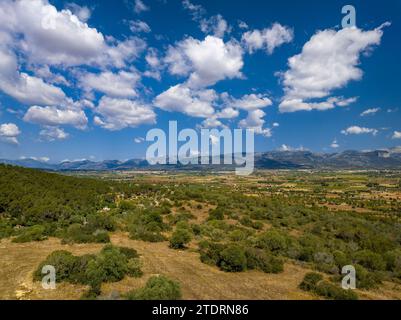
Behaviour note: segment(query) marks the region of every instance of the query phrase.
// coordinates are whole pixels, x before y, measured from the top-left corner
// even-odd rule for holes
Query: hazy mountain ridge
[[[316,153],[309,151],[274,151],[255,154],[255,168],[260,169],[401,169],[401,147],[386,150],[364,151],[358,151],[350,150],[338,153]],[[97,162],[88,160],[70,161],[65,161],[57,164],[53,164],[29,158],[17,160],[10,160],[0,159],[0,163],[8,164],[31,168],[60,171],[97,171],[130,170],[215,170],[231,169],[235,166],[229,165],[196,165],[198,164],[184,165],[180,164],[174,165],[149,165],[147,161],[143,159],[134,159],[126,161],[110,160]]]

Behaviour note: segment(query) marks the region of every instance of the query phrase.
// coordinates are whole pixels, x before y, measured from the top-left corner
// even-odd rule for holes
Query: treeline
[[[103,181],[94,179],[78,178],[66,176],[29,169],[0,165],[0,214],[15,219],[21,224],[33,224],[39,221],[52,221],[65,220],[70,218],[74,215],[87,215],[95,212],[101,208],[114,203],[114,194],[110,184]]]
[[[118,184],[95,179],[80,178],[72,177],[30,169],[4,165],[0,165],[0,238],[12,235],[18,235],[17,241],[22,242],[33,240],[41,240],[47,236],[52,235],[76,223],[81,224],[89,221],[92,227],[91,233],[99,229],[99,219],[94,217],[102,208],[115,206],[115,200],[117,193],[121,191]]]

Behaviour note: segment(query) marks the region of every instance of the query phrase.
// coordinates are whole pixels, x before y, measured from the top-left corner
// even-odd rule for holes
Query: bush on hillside
[[[180,286],[178,282],[171,280],[164,276],[158,276],[156,277],[151,277],[147,282],[145,286],[141,289],[129,292],[126,296],[128,300],[176,300],[181,299],[182,296]]]
[[[226,248],[220,252],[220,257],[218,264],[221,270],[228,272],[240,272],[246,270],[247,265],[247,261],[244,250],[240,247],[235,245],[231,245]]]
[[[35,225],[31,227],[24,228],[18,236],[12,240],[12,242],[19,243],[24,243],[34,241],[42,241],[47,239],[47,237],[45,234],[46,230],[45,226],[39,225]]]
[[[253,248],[247,248],[245,252],[247,263],[247,269],[255,269],[260,270],[266,273],[279,273],[283,272],[284,268],[283,261],[280,259],[269,254],[265,251],[261,249]]]
[[[191,233],[187,229],[179,228],[175,230],[170,239],[170,247],[174,249],[183,249],[190,242],[192,238]]]

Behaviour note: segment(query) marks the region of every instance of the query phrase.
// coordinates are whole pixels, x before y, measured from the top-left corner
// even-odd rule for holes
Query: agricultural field
[[[240,177],[224,172],[104,172],[71,172],[60,174],[0,165],[0,299],[251,299],[255,300],[284,299],[401,299],[401,172],[391,171],[260,171],[249,177]],[[341,289],[342,268],[347,265],[356,267],[357,290]],[[56,270],[56,288],[52,290],[42,288],[42,268],[51,264]]]

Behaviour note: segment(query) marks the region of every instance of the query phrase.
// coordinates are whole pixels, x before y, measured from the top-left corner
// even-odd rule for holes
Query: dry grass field
[[[150,276],[162,274],[179,281],[181,285],[184,299],[208,299],[212,300],[223,299],[234,300],[238,299],[289,300],[300,300],[317,299],[319,298],[297,288],[305,274],[311,270],[292,263],[285,264],[284,272],[279,274],[268,274],[256,271],[249,271],[242,273],[226,273],[215,267],[200,263],[199,254],[190,250],[183,251],[170,249],[167,242],[151,243],[140,241],[130,240],[127,234],[115,232],[112,236],[112,243],[116,245],[134,248],[140,253],[143,264],[144,277],[138,279],[127,277],[122,281],[115,283],[103,284],[102,291],[104,296],[109,296],[114,292],[123,293],[143,286]],[[66,250],[71,252],[75,255],[80,255],[99,252],[103,246],[99,244],[86,244],[62,245],[59,239],[52,238],[45,241],[20,244],[13,243],[8,240],[3,240],[0,244],[0,299],[26,299],[30,300],[47,299],[67,300],[80,298],[87,289],[86,286],[63,283],[59,284],[55,290],[44,290],[39,282],[32,282],[32,274],[40,262],[45,259],[47,255],[56,250]],[[361,299],[401,299],[401,286],[387,283],[381,289],[368,292],[359,292]]]
[[[144,277],[137,279],[127,277],[119,283],[103,284],[102,291],[106,296],[114,291],[125,292],[143,286],[147,279],[153,275],[163,274],[177,280],[181,283],[184,299],[311,299],[315,297],[296,288],[308,270],[292,264],[287,264],[284,273],[277,275],[273,275],[255,271],[251,271],[244,273],[225,273],[217,268],[201,263],[199,259],[199,254],[189,251],[179,251],[170,249],[167,242],[157,243],[152,243],[130,240],[126,234],[119,233],[112,235],[112,244],[134,248],[140,253],[143,264]],[[2,258],[0,262],[0,299],[78,299],[88,289],[84,286],[62,283],[54,290],[44,290],[39,282],[32,282],[32,274],[40,262],[45,259],[47,255],[56,250],[67,250],[76,255],[99,252],[103,246],[98,244],[70,245],[61,245],[59,239],[52,238],[42,242],[34,242],[22,244],[16,244],[4,239],[0,245],[0,254]]]

